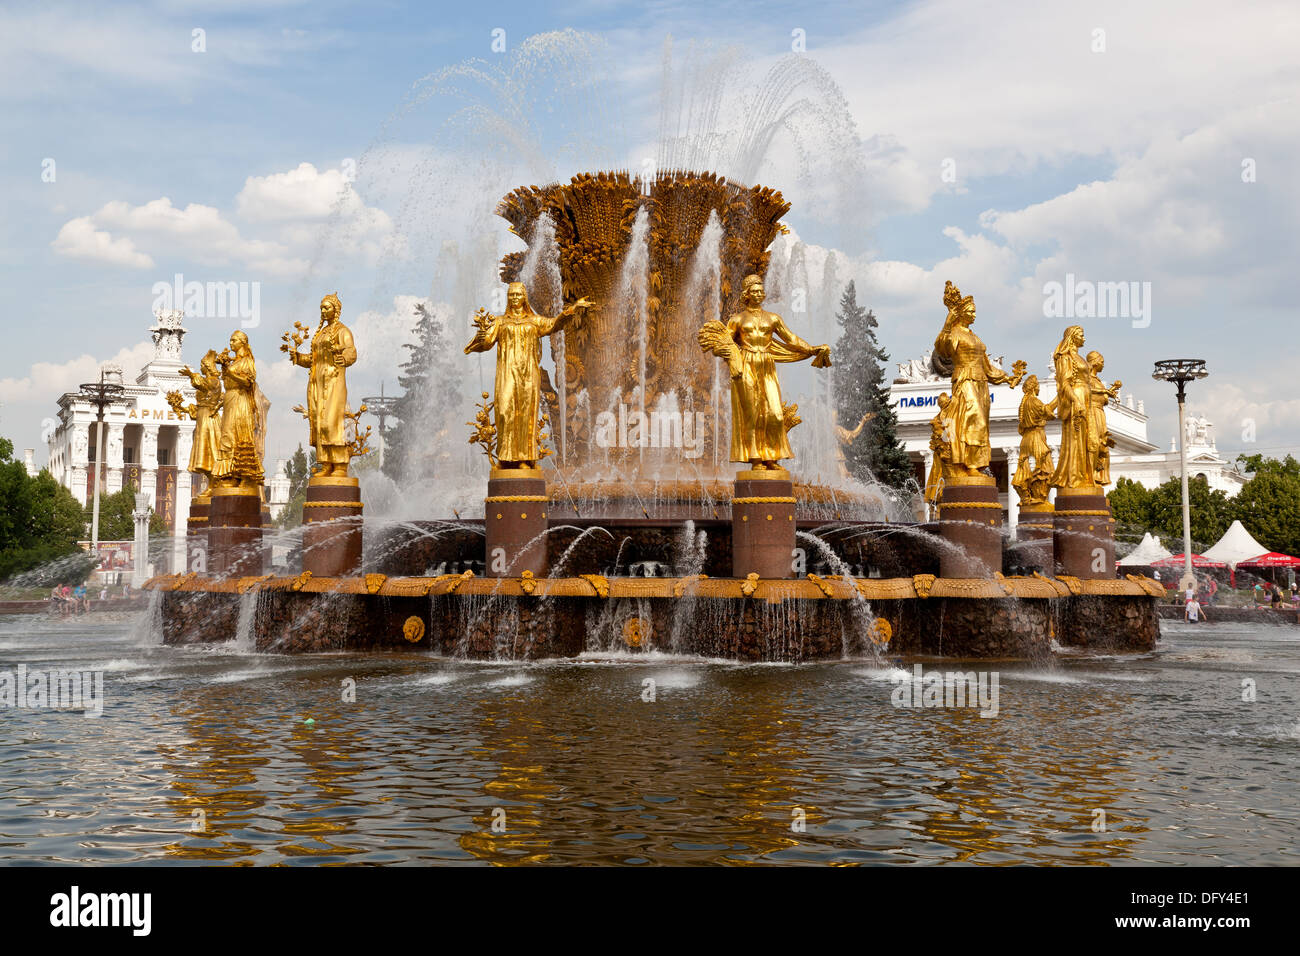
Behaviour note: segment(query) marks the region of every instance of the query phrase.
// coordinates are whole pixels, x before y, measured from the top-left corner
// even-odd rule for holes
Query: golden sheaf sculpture
[[[578,313],[593,308],[595,303],[585,297],[568,306],[556,317],[539,316],[531,309],[523,282],[511,282],[507,290],[507,307],[504,314],[497,316],[480,309],[475,318],[476,335],[465,348],[465,353],[484,352],[496,347],[497,357],[493,405],[497,460],[501,468],[534,468],[542,455],[540,436],[541,360],[541,338],[558,332]]]
[[[779,461],[793,457],[788,440],[788,429],[795,417],[782,400],[774,363],[812,359],[814,368],[831,367],[829,345],[810,345],[788,329],[781,316],[760,308],[765,296],[762,280],[756,275],[748,275],[742,283],[741,311],[731,317],[725,326],[716,320],[705,323],[697,335],[700,347],[726,360],[730,374],[732,416],[731,461],[749,463],[754,470],[781,470]]]

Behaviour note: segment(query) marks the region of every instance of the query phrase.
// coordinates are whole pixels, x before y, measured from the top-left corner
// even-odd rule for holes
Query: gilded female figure
[[[1057,386],[1057,415],[1061,422],[1062,434],[1059,459],[1051,480],[1052,487],[1093,492],[1096,486],[1095,460],[1090,453],[1090,415],[1091,371],[1079,351],[1085,340],[1083,327],[1073,324],[1065,330],[1062,340],[1052,354]]]
[[[1117,380],[1108,388],[1099,376],[1104,368],[1104,357],[1095,349],[1087,354],[1086,359],[1089,371],[1089,454],[1092,461],[1096,484],[1103,486],[1110,484],[1110,448],[1115,446],[1115,442],[1108,429],[1105,409],[1109,400],[1116,397],[1123,383]]]
[[[541,455],[539,429],[541,385],[541,338],[561,330],[576,313],[592,308],[595,304],[584,297],[564,309],[559,316],[552,318],[537,315],[529,305],[524,283],[512,281],[507,290],[507,307],[504,315],[492,316],[481,309],[475,321],[477,332],[465,349],[465,353],[482,352],[497,348],[494,406],[498,461],[503,468],[534,468]]]
[[[219,448],[219,414],[222,401],[222,382],[217,370],[217,354],[215,350],[208,350],[200,361],[200,372],[196,373],[187,364],[179,372],[189,379],[196,392],[195,404],[185,409],[195,421],[191,454],[188,468],[190,472],[211,476]]]
[[[1019,432],[1021,436],[1018,465],[1012,483],[1018,492],[1022,508],[1040,506],[1047,504],[1050,482],[1054,468],[1051,450],[1047,443],[1045,431],[1046,422],[1054,415],[1057,403],[1055,398],[1049,403],[1043,403],[1039,397],[1039,381],[1036,375],[1029,375],[1023,382],[1024,395],[1019,408]]]
[[[346,435],[346,420],[348,411],[345,370],[357,361],[357,353],[350,330],[340,322],[341,302],[336,293],[324,297],[320,304],[320,324],[312,339],[310,355],[293,349],[288,353],[295,366],[310,368],[307,398],[307,416],[309,424],[309,440],[315,449],[318,466],[316,474],[324,476],[345,476],[352,453],[352,447]]]
[[[1025,372],[1025,363],[1017,360],[1010,375],[993,365],[988,358],[985,345],[970,328],[975,320],[976,312],[972,296],[962,297],[959,290],[949,280],[945,287],[943,302],[949,308],[945,323],[935,342],[934,352],[944,361],[952,365],[952,393],[946,416],[952,422],[949,437],[952,477],[985,477],[981,471],[989,465],[991,457],[989,438],[990,384],[1018,385]]]
[[[812,357],[814,367],[825,368],[831,366],[829,345],[810,345],[788,329],[781,316],[760,308],[765,296],[762,279],[756,275],[748,275],[742,283],[742,310],[731,317],[725,327],[715,321],[705,324],[698,336],[702,348],[727,359],[730,371],[732,419],[731,461],[748,462],[755,470],[780,469],[778,461],[793,457],[788,438],[787,409],[782,400],[774,363],[798,361]]]
[[[256,384],[256,367],[246,334],[241,330],[233,333],[230,340],[230,350],[217,358],[216,363],[221,369],[224,389],[221,410],[218,449],[212,473],[212,477],[231,487],[245,483],[260,485],[264,479],[258,440],[263,434]]]
[[[946,474],[951,463],[948,437],[951,435],[951,418],[946,414],[951,399],[949,393],[943,392],[937,398],[938,411],[931,421],[931,433],[929,444],[932,454],[932,463],[925,482],[924,499],[932,510],[938,507]]]

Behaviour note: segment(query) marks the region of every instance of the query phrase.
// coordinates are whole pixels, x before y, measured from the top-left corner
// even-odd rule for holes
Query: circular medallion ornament
[[[873,622],[869,631],[869,636],[873,643],[883,647],[887,645],[892,638],[892,628],[888,620],[881,618],[876,618]]]
[[[631,617],[626,620],[623,626],[623,639],[628,648],[638,648],[642,646],[646,635],[649,629],[649,624],[645,619],[638,617]]]
[[[405,639],[411,643],[416,643],[423,639],[425,632],[425,623],[421,617],[413,615],[407,618],[403,625],[402,632]]]

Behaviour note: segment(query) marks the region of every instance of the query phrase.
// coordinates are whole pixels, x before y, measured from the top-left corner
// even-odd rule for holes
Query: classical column
[[[1018,497],[1012,484],[1019,462],[1019,451],[1017,447],[1008,447],[1003,449],[1007,464],[1007,524],[1008,540],[1014,538],[1018,524]]]
[[[107,428],[107,440],[105,457],[106,477],[105,492],[110,495],[120,491],[123,486],[123,479],[124,459],[123,455],[125,426],[121,423],[108,423]]]
[[[91,438],[91,429],[88,424],[78,423],[71,428],[69,456],[70,491],[84,508],[88,503],[88,486],[90,468],[89,457],[89,450]]]
[[[151,424],[142,424],[141,429],[140,462],[140,489],[147,495],[151,506],[157,509],[157,472],[158,462],[157,457],[159,426]]]
[[[919,498],[920,502],[916,510],[916,516],[919,521],[927,523],[930,519],[930,505],[925,500],[925,491],[934,461],[934,451],[928,448],[921,452],[923,463],[923,473],[920,486],[921,492]]]
[[[149,540],[149,524],[152,495],[144,490],[135,494],[135,507],[132,514],[134,521],[133,570],[131,580],[132,588],[141,588],[148,578]]]

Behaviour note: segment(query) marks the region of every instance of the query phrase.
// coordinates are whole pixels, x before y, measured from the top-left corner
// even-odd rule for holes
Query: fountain
[[[1055,512],[1044,500],[1045,471],[1022,503],[1037,564],[1022,575],[1023,553],[1007,546],[987,460],[987,381],[1021,382],[1023,362],[1008,374],[988,363],[973,331],[974,303],[949,283],[942,298],[949,311],[934,354],[953,379],[953,396],[935,430],[942,470],[931,482],[940,520],[918,524],[882,490],[792,464],[788,432],[802,420],[797,408],[781,401],[774,363],[811,359],[817,369],[831,365],[830,348],[805,343],[762,305],[770,252],[789,206],[778,191],[707,173],[671,170],[640,178],[618,171],[576,175],[567,183],[516,188],[497,208],[529,249],[503,257],[499,276],[509,287],[505,313],[479,311],[468,351],[497,352],[496,391],[484,394],[474,436],[484,449],[482,517],[445,514],[369,527],[349,460],[366,449],[346,400],[344,374],[357,355],[336,294],[325,297],[309,354],[305,326],[285,335],[284,351],[309,373],[307,418],[320,467],[308,485],[300,574],[266,574],[249,481],[261,470],[246,449],[213,465],[212,503],[191,527],[204,567],[146,583],[161,594],[160,626],[166,643],[232,639],[279,652],[388,647],[471,657],[522,659],[609,650],[662,651],[738,659],[796,661],[889,653],[1035,658],[1049,655],[1053,643],[1138,651],[1154,647],[1159,583],[1138,577],[1115,578],[1100,453],[1105,447],[1104,404],[1088,399],[1100,384],[1076,350],[1083,337],[1071,329],[1055,355],[1059,392],[1086,405],[1069,420],[1077,431],[1049,482],[1060,494]],[[541,339],[550,336],[554,368],[541,368]],[[1033,429],[1047,407],[1027,401]],[[226,382],[227,393],[247,386],[237,376]]]

